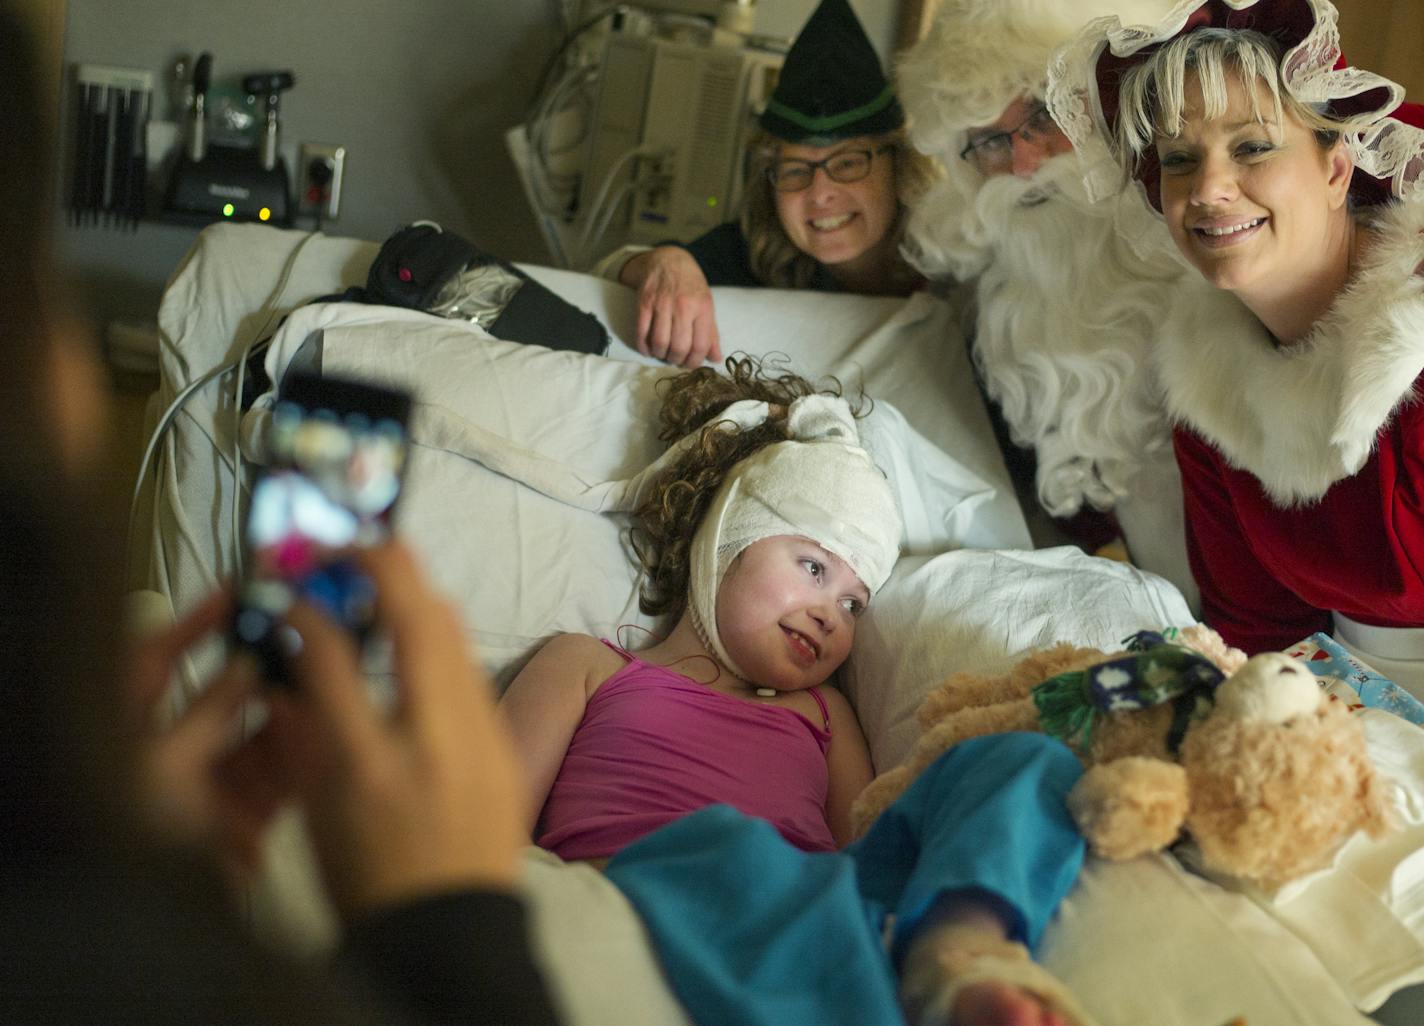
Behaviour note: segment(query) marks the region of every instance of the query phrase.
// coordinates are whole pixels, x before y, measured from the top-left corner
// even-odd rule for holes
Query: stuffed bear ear
[[[1090,767],[1071,790],[1067,802],[1075,822],[1096,855],[1114,861],[1123,861],[1166,848],[1179,836],[1189,808],[1187,775],[1180,765],[1155,759],[1133,756]]]

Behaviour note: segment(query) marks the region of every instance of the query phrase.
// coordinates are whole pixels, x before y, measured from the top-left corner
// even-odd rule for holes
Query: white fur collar
[[[1347,289],[1301,343],[1287,350],[1277,349],[1260,322],[1234,297],[1197,280],[1181,288],[1154,355],[1171,416],[1213,442],[1231,464],[1258,477],[1271,500],[1283,507],[1318,500],[1333,483],[1357,473],[1373,449],[1378,435],[1399,406],[1415,398],[1415,382],[1424,368],[1424,277],[1417,273],[1424,258],[1424,201],[1391,206],[1375,224],[1378,238]]]

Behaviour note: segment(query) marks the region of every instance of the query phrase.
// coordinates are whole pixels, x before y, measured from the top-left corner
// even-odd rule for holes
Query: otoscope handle
[[[199,57],[193,72],[193,103],[189,127],[188,148],[188,158],[194,162],[201,162],[206,155],[205,116],[205,101],[211,78],[212,55],[205,51]]]
[[[202,52],[199,57],[194,68],[192,81],[195,95],[205,95],[209,88],[211,79],[212,56],[210,52]]]
[[[265,96],[265,122],[259,152],[262,167],[266,170],[271,170],[276,166],[279,134],[278,111],[280,93],[294,86],[294,75],[289,71],[265,71],[246,75],[242,80],[242,87],[248,94]]]

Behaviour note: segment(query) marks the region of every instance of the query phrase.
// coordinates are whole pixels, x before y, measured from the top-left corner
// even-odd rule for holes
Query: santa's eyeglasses
[[[1045,105],[1039,103],[1034,105],[1019,124],[1010,129],[982,136],[969,142],[959,154],[962,159],[970,160],[985,176],[1007,173],[1013,170],[1013,143],[1016,136],[1028,143],[1033,143],[1062,133]]]
[[[792,159],[778,161],[767,170],[767,178],[777,192],[795,192],[804,190],[811,185],[817,168],[824,169],[828,177],[835,182],[845,184],[863,180],[870,172],[874,156],[893,150],[894,146],[886,145],[873,150],[861,149],[841,151],[819,161],[811,161]]]

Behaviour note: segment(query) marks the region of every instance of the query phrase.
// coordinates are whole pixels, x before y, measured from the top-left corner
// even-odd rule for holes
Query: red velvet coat
[[[1173,442],[1184,485],[1189,557],[1201,591],[1203,618],[1230,642],[1250,652],[1282,648],[1317,630],[1329,630],[1332,609],[1364,624],[1393,627],[1424,627],[1424,403],[1419,403],[1424,367],[1424,201],[1389,209],[1373,246],[1348,288],[1305,340],[1288,350],[1278,350],[1255,318],[1232,297],[1203,285],[1184,292],[1155,357],[1170,411],[1177,423]]]

